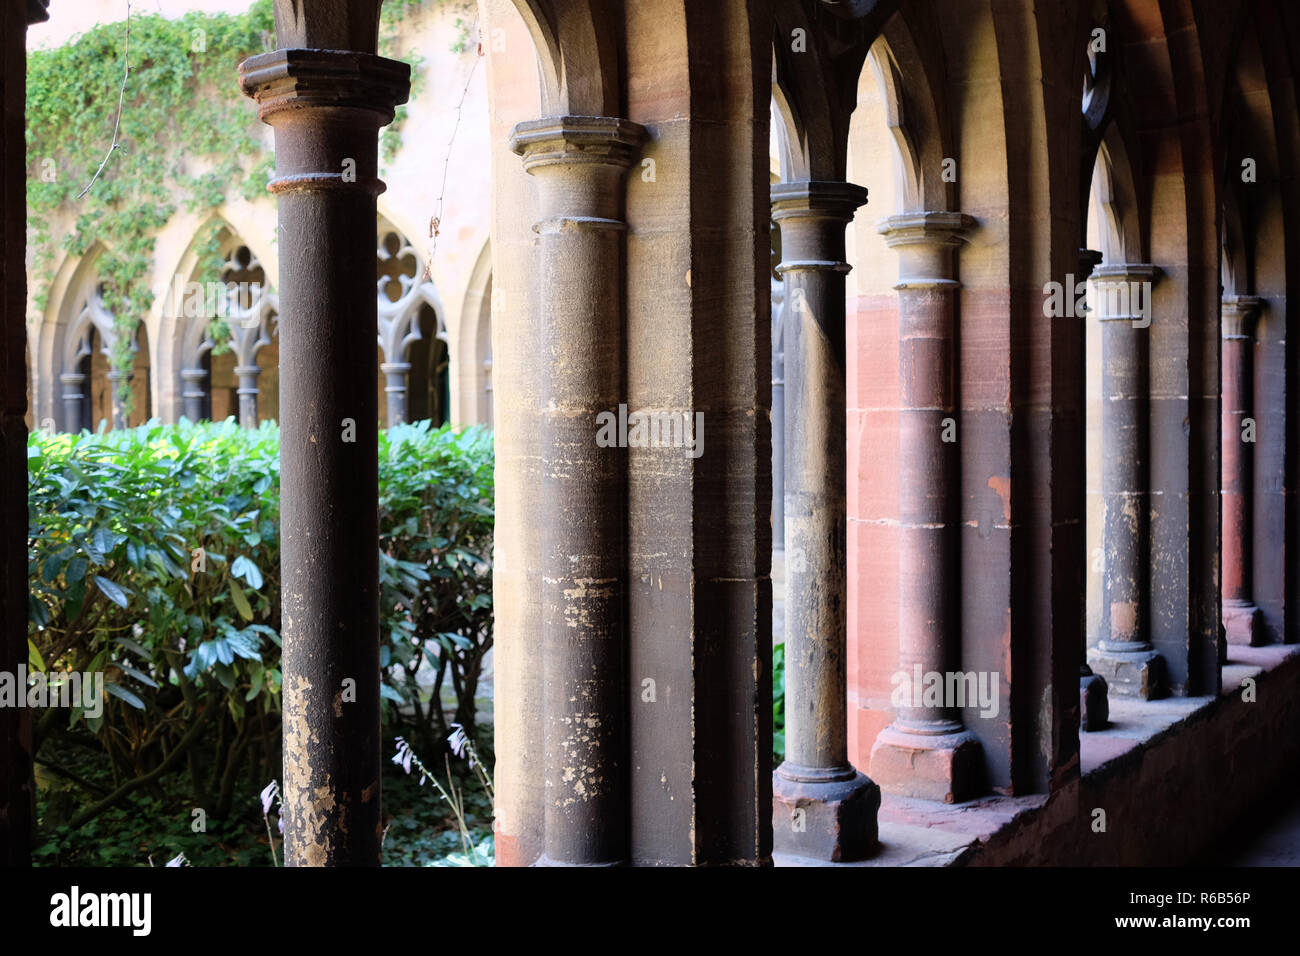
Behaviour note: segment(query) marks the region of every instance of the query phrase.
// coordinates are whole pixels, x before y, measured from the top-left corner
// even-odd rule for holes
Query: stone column
[[[84,414],[82,406],[83,398],[83,388],[86,376],[82,373],[72,372],[65,372],[60,374],[60,381],[63,386],[61,398],[63,406],[64,427],[66,431],[73,433],[79,432],[84,426]]]
[[[239,421],[242,428],[255,429],[258,425],[258,417],[257,402],[259,393],[258,380],[260,368],[257,364],[253,364],[237,366],[234,371],[238,379],[237,391],[239,408]]]
[[[208,372],[201,368],[186,368],[181,371],[183,386],[182,395],[183,401],[184,415],[190,422],[199,422],[203,416],[203,400],[207,394],[203,384]]]
[[[127,428],[127,419],[119,391],[124,382],[129,382],[131,377],[129,373],[110,367],[107,373],[113,430]]]
[[[1101,265],[1093,272],[1094,298],[1102,325],[1102,493],[1104,512],[1103,543],[1104,566],[1100,640],[1087,656],[1094,670],[1106,679],[1110,692],[1149,699],[1163,694],[1163,660],[1149,640],[1149,539],[1150,509],[1148,461],[1149,341],[1151,290],[1158,272],[1154,266],[1142,264]]]
[[[1087,662],[1088,636],[1085,627],[1080,652],[1080,731],[1093,732],[1107,728],[1109,721],[1109,712],[1107,686],[1104,678],[1094,672]],[[1100,251],[1080,248],[1078,263],[1078,274],[1073,277],[1076,283],[1085,283],[1095,268],[1105,258]],[[1075,296],[1075,285],[1071,284],[1065,291],[1066,296]],[[1089,321],[1089,314],[1078,317],[1083,321]]]
[[[1253,296],[1229,296],[1222,299],[1221,312],[1222,350],[1221,354],[1222,558],[1222,617],[1228,644],[1253,645],[1262,643],[1263,634],[1261,614],[1253,599],[1252,563],[1253,516],[1252,512],[1254,425],[1246,437],[1244,421],[1253,415],[1253,391],[1254,331],[1263,300]]]
[[[784,283],[778,284],[774,282],[772,297],[772,375],[771,422],[772,448],[772,539],[775,548],[784,552],[784,472],[785,464],[784,441],[784,426],[785,418],[784,399],[785,385],[783,328],[785,309]]]
[[[921,690],[938,678],[946,692],[950,676],[961,671],[960,557],[958,535],[960,516],[959,449],[955,384],[956,342],[954,333],[955,273],[952,254],[975,223],[971,217],[957,212],[938,211],[896,215],[885,220],[878,229],[899,253],[899,428],[899,668],[910,706],[896,708],[895,721],[878,735],[871,754],[871,774],[888,791],[949,803],[966,801],[984,791],[983,751],[976,737],[965,729],[956,699],[943,693],[938,704]]]
[[[876,849],[879,788],[850,764],[847,753],[846,640],[847,633],[845,277],[850,268],[845,259],[845,228],[867,199],[867,190],[849,183],[810,181],[772,186],[772,217],[782,229],[782,261],[778,269],[785,283],[784,366],[785,531],[786,577],[785,636],[786,682],[786,759],[773,774],[773,846],[776,851],[836,861],[860,860]]]
[[[545,829],[542,865],[616,865],[628,860],[626,643],[623,569],[626,563],[625,504],[626,449],[597,444],[597,414],[618,411],[623,389],[623,297],[624,177],[644,137],[644,128],[621,118],[562,116],[518,124],[510,142],[538,183],[541,220],[536,224],[542,309],[541,400],[542,509],[547,518],[542,536],[541,569]]]
[[[386,379],[385,392],[387,404],[387,422],[389,427],[406,422],[407,394],[407,376],[411,369],[411,364],[406,362],[384,362],[380,367]]]
[[[378,865],[380,858],[380,763],[390,746],[380,741],[377,480],[377,399],[373,369],[377,312],[373,270],[347,267],[373,261],[377,195],[385,188],[377,176],[377,136],[409,91],[408,65],[337,46],[365,39],[366,28],[343,35],[343,17],[292,19],[287,7],[276,10],[280,41],[332,48],[284,49],[252,57],[240,65],[240,84],[275,133],[276,177],[268,188],[278,196],[280,279],[282,541],[285,860],[287,865]]]

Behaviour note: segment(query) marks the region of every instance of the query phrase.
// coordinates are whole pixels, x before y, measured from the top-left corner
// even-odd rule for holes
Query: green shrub
[[[150,425],[100,434],[29,436],[30,666],[45,671],[103,673],[108,695],[98,718],[77,708],[45,710],[35,726],[36,752],[53,734],[84,743],[91,734],[112,763],[113,789],[67,821],[75,828],[172,769],[188,769],[195,804],[220,817],[228,813],[236,779],[249,776],[260,784],[280,776],[279,433],[273,422],[251,432],[230,421],[220,424]],[[397,427],[380,438],[382,655],[388,697],[405,699],[445,739],[441,706],[417,700],[413,661],[427,660],[439,684],[449,676],[470,722],[483,655],[491,644],[492,441],[483,430],[429,429],[426,424]]]
[[[484,658],[492,643],[491,561],[494,520],[493,446],[491,432],[473,427],[457,433],[420,422],[397,426],[380,434],[381,617],[388,643],[381,645],[381,663],[385,668],[385,697],[412,709],[422,748],[442,747],[450,732],[439,702],[443,686],[450,679],[457,702],[455,719],[471,737],[475,723],[475,700]],[[427,706],[421,703],[416,675],[423,665],[432,673],[432,694]]]

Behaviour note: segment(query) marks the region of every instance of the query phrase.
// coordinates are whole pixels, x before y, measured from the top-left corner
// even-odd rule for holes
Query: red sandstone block
[[[847,452],[850,475],[847,504],[849,517],[867,520],[895,519],[898,513],[899,471],[897,466],[899,445],[897,411],[873,411],[854,413],[849,423]]]

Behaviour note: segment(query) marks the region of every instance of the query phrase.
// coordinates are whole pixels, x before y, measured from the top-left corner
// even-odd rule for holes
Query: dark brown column
[[[1106,680],[1100,675],[1095,673],[1087,662],[1088,640],[1086,629],[1081,629],[1080,662],[1080,731],[1085,732],[1099,731],[1108,726],[1109,720],[1108,694]],[[1082,247],[1079,251],[1078,272],[1065,290],[1065,296],[1075,296],[1075,283],[1084,283],[1103,259],[1103,253]],[[1080,316],[1080,321],[1087,321],[1091,316]],[[1080,381],[1085,378],[1081,374]]]
[[[1222,391],[1221,396],[1222,575],[1222,618],[1228,644],[1253,645],[1263,643],[1262,615],[1254,602],[1252,576],[1254,427],[1246,436],[1243,421],[1253,416],[1253,396],[1254,330],[1263,300],[1253,296],[1230,296],[1222,299],[1221,312],[1222,347],[1221,358]]]
[[[377,408],[374,359],[377,310],[372,267],[376,197],[385,187],[377,177],[377,134],[408,94],[408,65],[348,49],[282,49],[246,60],[240,67],[240,83],[275,132],[277,174],[269,189],[278,195],[280,285],[283,656],[286,843],[287,865],[378,865],[380,858],[380,719],[378,641]],[[340,18],[303,23],[283,4],[276,12],[280,42],[342,46],[351,40]],[[334,23],[339,34],[310,32]]]
[[[623,303],[624,177],[645,134],[641,126],[620,118],[563,116],[518,124],[512,135],[512,146],[538,181],[541,218],[535,227],[540,255],[542,406],[542,508],[545,515],[541,571],[545,801],[544,865],[617,865],[627,860],[627,655],[625,625],[625,501],[626,449],[597,442],[599,413],[617,413],[623,391]]]
[[[44,0],[29,0],[25,3],[5,3],[0,11],[0,321],[0,488],[0,669],[14,675],[27,660],[27,528],[26,325],[25,241],[26,237],[25,50],[26,25],[46,19]],[[0,708],[0,865],[23,866],[29,865],[34,811],[30,708]]]
[[[1159,271],[1146,264],[1101,265],[1093,272],[1094,297],[1102,327],[1102,490],[1104,513],[1103,552],[1102,637],[1087,656],[1092,668],[1106,679],[1109,692],[1149,699],[1162,695],[1164,684],[1163,660],[1149,640],[1149,544],[1150,506],[1148,461],[1149,343],[1151,291]]]
[[[956,419],[954,300],[957,287],[952,254],[975,223],[968,215],[947,211],[904,214],[890,217],[879,227],[889,246],[898,250],[900,263],[899,294],[900,467],[899,494],[899,671],[910,693],[909,706],[897,708],[894,722],[878,735],[871,757],[871,775],[888,791],[931,800],[960,803],[984,791],[983,751],[976,737],[964,728],[957,702],[945,698],[938,706],[917,691],[935,673],[947,688],[948,676],[961,670],[961,621],[959,599],[959,441],[944,441],[945,419]]]
[[[774,771],[773,846],[778,851],[837,861],[862,859],[876,849],[879,788],[849,763],[847,752],[846,676],[847,592],[846,559],[846,451],[845,276],[850,268],[845,259],[845,227],[868,198],[865,188],[842,182],[796,182],[772,187],[773,218],[781,228],[782,260],[779,271],[785,281],[784,372],[786,602],[785,607],[786,707],[786,760]]]

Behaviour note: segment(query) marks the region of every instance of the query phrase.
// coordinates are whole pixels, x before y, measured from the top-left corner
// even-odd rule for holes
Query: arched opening
[[[450,421],[450,352],[441,303],[416,249],[401,231],[381,215],[378,220],[376,262],[377,308],[378,313],[377,350],[379,400],[383,425],[390,427],[404,421],[430,420],[436,427]]]
[[[221,226],[215,237],[215,261],[198,261],[171,308],[177,317],[179,340],[179,374],[184,416],[191,421],[237,419],[243,427],[253,428],[263,421],[278,421],[278,301],[268,283],[264,267],[246,243],[228,227]]]

